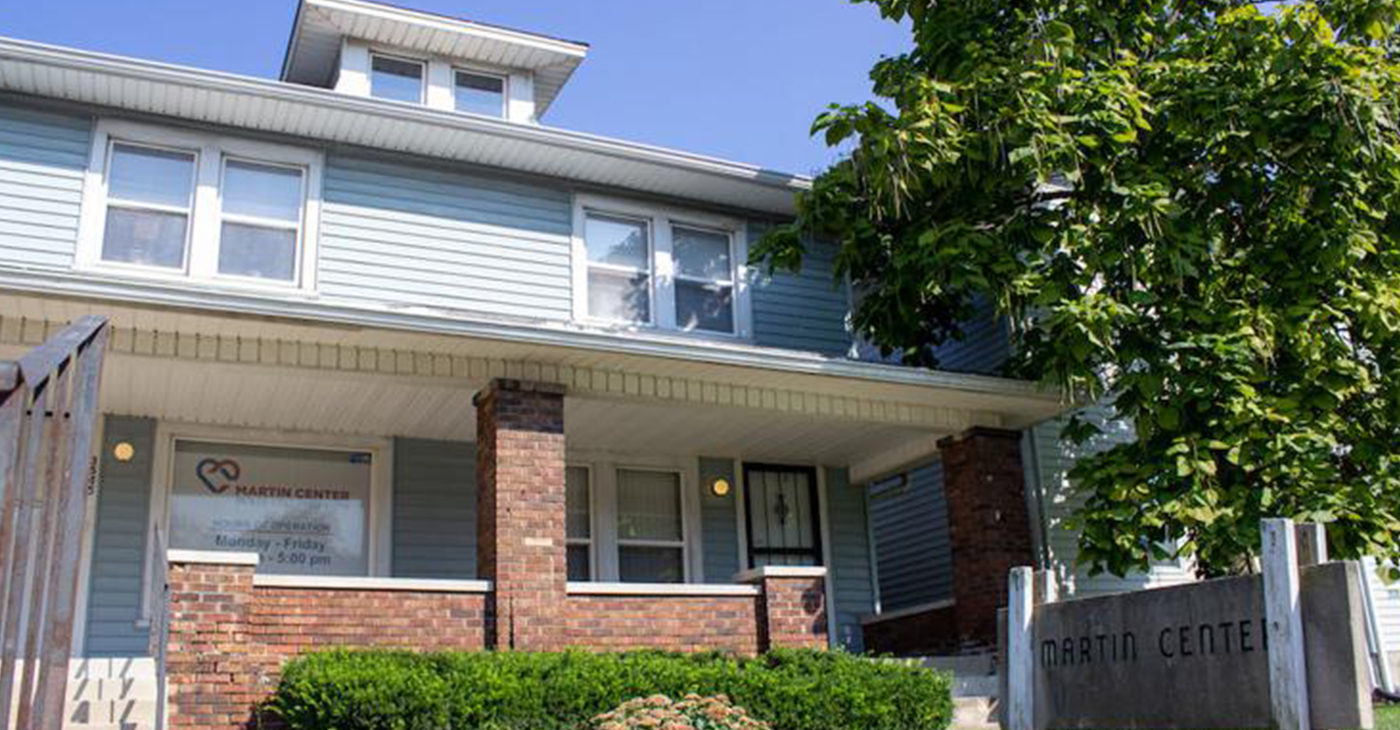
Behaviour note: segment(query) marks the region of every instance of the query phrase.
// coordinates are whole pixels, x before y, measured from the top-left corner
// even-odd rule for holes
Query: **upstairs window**
[[[290,282],[297,278],[297,251],[304,196],[304,171],[300,168],[229,159],[225,162],[222,193],[221,224],[218,269],[220,274]]]
[[[97,126],[84,192],[77,266],[167,278],[185,278],[262,286],[312,288],[321,158],[316,151],[176,129],[102,119]]]
[[[735,286],[732,250],[732,237],[729,233],[676,225],[673,229],[673,258],[675,265],[676,324],[679,329],[732,334],[734,330],[734,292]]]
[[[373,54],[371,58],[370,94],[375,97],[418,104],[424,103],[424,88],[425,64],[421,62],[389,56]]]
[[[112,145],[108,179],[108,202],[101,256],[104,261],[178,270],[185,268],[194,197],[197,153],[120,143]]]
[[[601,324],[646,327],[705,335],[748,338],[752,316],[744,282],[745,240],[743,222],[689,211],[645,207],[629,203],[582,196],[576,207],[575,282],[575,309],[577,318]]]
[[[459,70],[454,73],[454,100],[456,110],[471,113],[501,118],[506,117],[506,81],[504,77],[476,72]]]

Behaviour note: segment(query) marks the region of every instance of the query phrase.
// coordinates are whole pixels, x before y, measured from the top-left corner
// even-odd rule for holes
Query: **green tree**
[[[1084,459],[1071,475],[1089,499],[1079,515],[1081,558],[1093,571],[1128,572],[1179,549],[1209,575],[1241,571],[1257,549],[1261,516],[1328,522],[1334,555],[1400,557],[1400,109],[1400,13],[1394,0],[1323,0],[1259,6],[1222,0],[862,0],[912,28],[913,50],[876,63],[871,75],[878,103],[832,107],[816,119],[812,132],[850,151],[800,196],[796,220],[759,241],[753,259],[774,268],[800,267],[805,242],[822,236],[839,242],[838,277],[849,277],[861,297],[853,323],[870,342],[912,364],[936,366],[935,347],[957,337],[976,301],[989,301],[1013,323],[1016,356],[1009,373],[1048,381],[1077,399],[1105,399],[1136,428],[1137,440]],[[1093,426],[1075,421],[1065,432],[1078,440],[1092,435]]]

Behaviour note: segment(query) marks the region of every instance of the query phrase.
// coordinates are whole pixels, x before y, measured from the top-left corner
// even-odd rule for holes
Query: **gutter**
[[[194,289],[0,266],[0,289],[47,296],[62,295],[124,302],[137,305],[163,305],[225,314],[229,313],[441,335],[477,338],[513,343],[639,356],[858,380],[882,384],[956,391],[971,395],[996,396],[1039,402],[1058,411],[1063,404],[1056,393],[1034,382],[848,360],[798,351],[708,340],[685,341],[678,338],[650,337],[539,324],[519,323],[342,303],[330,304],[299,298]]]
[[[698,173],[795,193],[811,189],[810,177],[773,171],[753,165],[600,136],[539,125],[527,125],[365,97],[352,96],[332,90],[234,74],[192,68],[0,37],[0,58],[61,68],[236,94],[252,95],[288,103],[305,104],[373,117],[432,125],[451,131],[467,131],[505,139],[606,156],[625,161],[655,165],[691,173]],[[44,93],[11,88],[30,93]]]

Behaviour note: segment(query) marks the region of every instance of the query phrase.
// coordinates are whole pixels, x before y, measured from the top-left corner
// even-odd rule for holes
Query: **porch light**
[[[129,462],[134,458],[135,452],[135,447],[130,442],[122,441],[116,444],[113,448],[113,457],[119,462]]]
[[[716,478],[711,486],[712,493],[717,497],[724,497],[728,495],[732,489],[729,481],[723,478]]]

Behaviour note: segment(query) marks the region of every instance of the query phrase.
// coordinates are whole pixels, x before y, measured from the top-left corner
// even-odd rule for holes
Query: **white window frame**
[[[620,275],[635,275],[645,273],[647,280],[648,304],[648,318],[643,321],[614,319],[586,314],[590,321],[604,323],[612,326],[633,327],[652,327],[658,324],[658,274],[656,266],[658,229],[651,218],[642,216],[597,209],[588,209],[584,211],[583,227],[585,231],[588,218],[593,215],[627,221],[638,222],[646,228],[647,238],[646,269],[640,269],[628,266],[588,260],[585,238],[584,265],[584,285],[586,290],[589,275],[593,269]],[[584,309],[587,314],[588,303],[585,290]]]
[[[153,471],[148,512],[147,546],[158,528],[168,544],[171,495],[173,487],[177,441],[193,441],[244,446],[264,446],[282,449],[299,449],[371,453],[371,482],[367,521],[367,577],[392,577],[392,483],[393,444],[391,439],[326,435],[292,431],[236,428],[162,421],[157,424],[152,457]],[[142,585],[146,586],[153,567],[149,548],[143,558]],[[143,620],[150,617],[149,592],[143,589],[141,603]]]
[[[509,118],[511,97],[511,78],[509,74],[496,71],[490,71],[471,66],[452,65],[450,76],[454,111],[477,116],[487,116],[494,118],[505,119]],[[500,109],[496,115],[486,115],[461,109],[456,106],[456,95],[458,74],[466,74],[486,78],[498,79],[502,84]]]
[[[612,452],[584,450],[570,452],[566,462],[570,466],[585,466],[590,471],[590,513],[592,542],[590,583],[619,583],[619,542],[641,545],[643,541],[619,541],[617,529],[617,470],[660,471],[679,474],[681,494],[682,542],[665,544],[664,547],[681,547],[685,585],[705,581],[702,537],[699,459],[658,456],[621,456]],[[723,582],[728,582],[731,576],[717,576]]]
[[[430,67],[430,63],[428,59],[392,52],[388,52],[372,47],[369,52],[368,80],[370,97],[380,100],[420,106],[427,104]],[[417,101],[407,101],[378,96],[373,93],[373,86],[374,62],[377,57],[384,59],[417,65],[420,69],[419,84],[419,92]]]
[[[185,215],[186,221],[181,263],[179,267],[166,267],[128,262],[103,260],[104,265],[141,271],[166,272],[187,271],[190,264],[195,213],[202,150],[132,141],[124,139],[112,139],[106,146],[107,159],[112,159],[115,150],[118,146],[130,149],[141,149],[185,155],[191,158],[190,192],[187,204],[183,207],[123,199],[107,195],[106,206],[126,210],[136,210]],[[104,183],[108,182],[110,170],[104,170]],[[99,241],[99,258],[103,242]],[[104,229],[106,208],[104,211]]]
[[[74,268],[86,272],[140,277],[175,284],[194,285],[203,290],[210,286],[260,290],[270,292],[314,292],[316,288],[316,268],[324,159],[321,151],[223,135],[114,119],[100,119],[95,127],[85,179]],[[185,265],[177,269],[102,260],[102,251],[109,200],[107,175],[112,148],[118,144],[195,153],[195,186],[187,229]],[[303,192],[293,281],[219,274],[218,262],[222,220],[222,190],[226,158],[273,167],[293,167],[301,169]]]
[[[743,219],[662,205],[590,194],[575,194],[574,199],[572,276],[574,320],[579,323],[614,329],[674,333],[687,337],[734,341],[752,341],[753,324],[750,278],[747,263],[748,247],[746,223]],[[589,262],[585,237],[588,214],[596,214],[650,221],[651,280],[650,285],[651,319],[644,323],[623,322],[590,316],[588,308],[588,270],[599,265]],[[676,316],[675,267],[673,259],[673,226],[724,233],[730,236],[734,331],[726,333],[695,329],[678,329]]]
[[[673,467],[620,464],[615,467],[614,478],[622,471],[674,474],[676,478],[677,495],[680,512],[681,538],[677,540],[625,539],[619,536],[614,537],[619,566],[622,548],[631,547],[674,549],[680,549],[683,572],[681,583],[691,582],[690,549],[691,536],[687,518],[687,492],[685,474],[683,469]],[[617,525],[616,515],[620,508],[619,502],[619,508],[615,508],[612,528],[616,536]],[[621,580],[619,567],[618,581]]]
[[[588,547],[589,581],[596,581],[598,571],[597,528],[596,521],[597,507],[594,468],[591,464],[583,463],[566,463],[566,468],[582,468],[587,475],[588,491],[588,507],[587,514],[589,525],[589,537],[585,538],[568,537],[566,528],[566,547],[583,546]]]
[[[713,233],[723,235],[728,239],[729,271],[729,279],[708,279],[680,274],[678,265],[674,274],[674,282],[726,287],[731,288],[731,320],[734,328],[728,333],[698,329],[681,329],[677,319],[677,329],[688,334],[716,335],[721,336],[738,336],[739,327],[738,304],[738,253],[736,243],[737,236],[734,231],[702,224],[693,224],[683,219],[674,218],[668,221],[671,228],[671,236],[673,240],[676,227],[704,233]],[[673,285],[673,306],[678,290]]]

